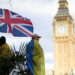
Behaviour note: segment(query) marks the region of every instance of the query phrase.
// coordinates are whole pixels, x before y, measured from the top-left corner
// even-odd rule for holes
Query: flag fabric
[[[30,75],[45,75],[45,67],[44,54],[42,49],[40,45],[38,40],[31,40],[31,43],[30,41],[26,49],[27,60],[27,64],[28,68],[31,72],[32,74]]]
[[[8,33],[6,32],[8,32],[8,29],[7,26],[8,28],[7,24],[3,23],[5,22],[0,21],[0,32]]]
[[[31,21],[30,20],[30,19],[25,18],[16,13],[6,9],[0,9],[0,32],[10,33],[14,35],[12,36],[32,36],[33,32],[33,25]]]
[[[28,69],[31,74],[32,75],[34,75],[33,68],[33,59],[32,61],[33,53],[34,46],[34,42],[35,41],[31,40],[26,47],[26,57],[27,65]]]

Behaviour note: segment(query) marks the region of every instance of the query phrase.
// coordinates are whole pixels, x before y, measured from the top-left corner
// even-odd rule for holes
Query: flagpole
[[[11,9],[12,9],[11,0],[9,0],[9,4]]]

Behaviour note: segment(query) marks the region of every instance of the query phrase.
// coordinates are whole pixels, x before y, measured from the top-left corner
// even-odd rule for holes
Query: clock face
[[[57,33],[61,35],[65,34],[66,30],[66,26],[62,25],[59,25],[57,28]]]

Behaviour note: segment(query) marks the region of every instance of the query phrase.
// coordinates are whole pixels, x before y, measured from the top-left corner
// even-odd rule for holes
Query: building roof
[[[61,2],[67,2],[68,4],[67,0],[59,0],[59,4]]]

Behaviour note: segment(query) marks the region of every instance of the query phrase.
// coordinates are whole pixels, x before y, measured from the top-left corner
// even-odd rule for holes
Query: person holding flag
[[[42,49],[39,43],[39,38],[42,38],[36,34],[34,34],[33,36],[32,34],[32,39],[28,44],[26,48],[26,53],[27,61],[28,71],[28,75],[45,75],[45,67],[44,58],[44,54]]]

